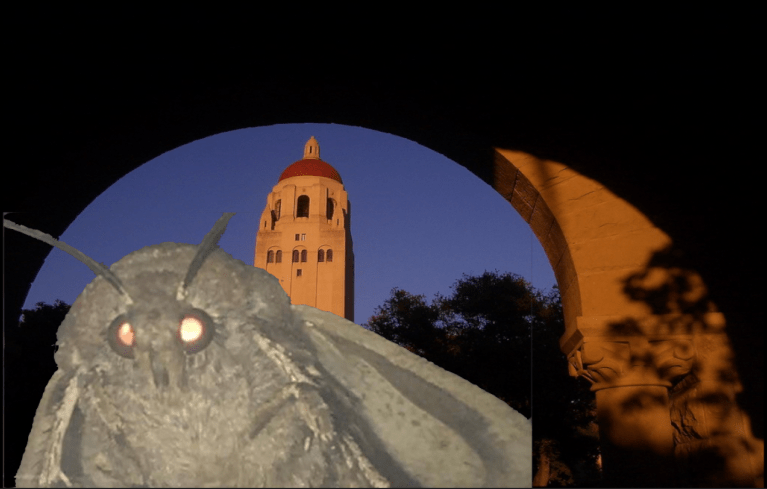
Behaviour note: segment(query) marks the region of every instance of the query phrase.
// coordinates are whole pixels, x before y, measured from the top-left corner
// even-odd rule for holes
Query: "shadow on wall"
[[[591,381],[596,394],[606,480],[609,484],[638,486],[632,474],[644,479],[644,485],[663,485],[663,481],[674,480],[681,487],[763,487],[764,442],[753,435],[748,415],[738,406],[736,395],[743,390],[735,367],[733,350],[726,333],[724,316],[716,310],[699,274],[692,269],[679,265],[681,254],[671,246],[655,252],[643,270],[626,277],[623,290],[631,300],[647,303],[653,313],[641,319],[618,319],[609,323],[608,335],[596,340],[586,341],[570,360],[579,373]],[[646,446],[646,453],[637,453],[637,446]]]

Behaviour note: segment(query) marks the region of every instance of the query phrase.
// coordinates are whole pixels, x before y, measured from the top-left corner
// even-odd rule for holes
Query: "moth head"
[[[111,269],[120,280],[131,299],[112,312],[106,332],[106,338],[112,351],[124,359],[141,360],[143,355],[150,355],[152,363],[165,352],[176,351],[184,355],[193,355],[201,352],[209,346],[219,330],[215,320],[207,309],[213,305],[199,298],[206,296],[209,282],[218,283],[216,275],[221,273],[223,252],[212,249],[216,242],[203,240],[203,244],[196,246],[173,243],[164,243],[147,247],[130,254],[113,265]],[[199,276],[204,264],[211,269],[203,276]]]
[[[293,319],[289,298],[276,278],[265,271],[236,260],[219,248],[217,244],[233,214],[223,214],[199,245],[163,243],[146,247],[129,254],[108,268],[73,248],[43,233],[6,221],[4,225],[64,250],[90,267],[98,275],[78,297],[58,330],[58,349],[55,354],[56,364],[64,371],[83,369],[88,372],[103,371],[110,382],[117,382],[126,387],[145,388],[147,378],[157,387],[182,385],[188,380],[204,385],[213,383],[216,373],[236,359],[247,365],[259,352],[253,345],[253,329],[269,328],[290,336]]]
[[[224,214],[198,246],[168,243],[147,247],[130,254],[108,268],[68,245],[46,234],[4,220],[4,226],[31,236],[61,249],[89,266],[98,275],[78,298],[59,329],[59,350],[55,353],[58,366],[67,370],[83,364],[119,365],[110,354],[135,363],[142,370],[150,372],[157,387],[184,383],[186,356],[197,355],[206,350],[219,332],[216,323],[199,299],[206,293],[189,293],[203,265],[212,253],[218,252],[218,263],[224,253],[218,249],[217,244],[233,214]],[[214,264],[213,277],[220,271]]]
[[[215,320],[205,311],[169,297],[170,300],[157,300],[146,303],[137,302],[111,320],[105,332],[109,349],[102,348],[99,360],[115,366],[117,373],[126,383],[135,387],[151,386],[159,390],[172,389],[186,389],[189,384],[189,376],[199,374],[199,368],[190,371],[190,365],[205,368],[207,364],[207,350],[211,348],[218,329]],[[197,356],[199,361],[190,363],[191,356]],[[213,354],[223,354],[220,350]]]

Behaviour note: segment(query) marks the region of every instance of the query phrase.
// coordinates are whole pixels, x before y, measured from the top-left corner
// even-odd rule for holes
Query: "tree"
[[[485,272],[482,276],[472,277],[465,275],[453,285],[454,293],[449,297],[437,296],[430,305],[423,296],[411,294],[399,289],[392,289],[392,295],[367,323],[369,329],[492,393],[526,416],[530,417],[530,323],[528,318],[533,302],[532,287],[516,275]]]
[[[601,470],[599,464],[599,447],[594,396],[587,381],[569,376],[566,356],[559,350],[559,340],[565,330],[559,291],[555,288],[541,300],[546,304],[541,307],[533,329],[533,388],[534,466],[539,480],[534,480],[534,486],[547,487],[593,487],[601,484]]]
[[[6,357],[6,366],[16,365],[24,361],[25,379],[25,384],[30,378],[43,379],[46,384],[56,369],[53,355],[55,350],[56,336],[57,329],[70,309],[70,305],[56,299],[53,305],[38,301],[34,309],[22,310],[22,315],[18,325],[10,325],[5,328],[5,351],[11,357]]]
[[[465,275],[453,284],[451,296],[436,295],[431,304],[422,296],[396,288],[364,326],[371,330],[493,394],[527,417],[533,417],[535,484],[543,486],[593,486],[599,483],[598,452],[593,397],[587,386],[568,375],[567,361],[557,342],[565,330],[558,288],[545,294],[537,290],[522,278],[514,274],[495,271],[476,276]]]

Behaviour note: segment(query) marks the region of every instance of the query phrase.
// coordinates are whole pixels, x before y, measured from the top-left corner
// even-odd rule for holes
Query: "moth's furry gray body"
[[[524,417],[484,391],[360,327],[331,314],[304,306],[293,306],[276,279],[263,270],[249,266],[214,248],[178,299],[180,286],[199,247],[167,242],[132,253],[110,267],[131,299],[127,300],[106,277],[98,276],[79,296],[58,331],[58,350],[55,357],[59,369],[46,387],[17,477],[18,486],[239,486],[529,486],[531,479],[531,426]],[[191,355],[181,350],[167,326],[179,307],[190,306],[206,312],[216,325],[215,337],[205,349]],[[143,334],[147,353],[124,359],[107,344],[106,329],[114,318],[129,312],[148,326],[136,331],[136,342]]]

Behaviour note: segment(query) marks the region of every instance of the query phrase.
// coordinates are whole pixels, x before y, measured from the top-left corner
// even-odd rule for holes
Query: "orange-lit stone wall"
[[[597,182],[578,173],[559,162],[540,159],[522,152],[495,148],[493,186],[529,224],[545,250],[560,288],[566,324],[559,346],[568,358],[569,374],[587,379],[595,392],[605,481],[608,485],[638,487],[685,486],[763,487],[763,442],[752,435],[748,417],[738,408],[735,397],[740,388],[726,332],[726,320],[708,298],[706,286],[697,272],[675,265],[673,241],[639,211]]]

